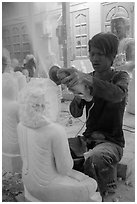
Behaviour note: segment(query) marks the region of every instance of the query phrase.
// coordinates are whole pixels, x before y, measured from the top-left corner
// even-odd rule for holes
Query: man
[[[124,71],[116,71],[111,67],[113,63],[115,57],[117,53],[118,45],[118,39],[114,34],[110,33],[99,33],[90,40],[88,44],[89,48],[89,57],[94,69],[93,73],[87,74],[88,73],[83,73],[73,68],[67,69],[70,73],[70,75],[65,77],[62,73],[66,70],[60,69],[58,75],[61,79],[61,83],[66,84],[69,89],[76,95],[70,105],[70,111],[72,115],[76,118],[82,116],[84,107],[86,107],[86,129],[83,134],[83,138],[87,145],[87,147],[90,151],[89,157],[85,160],[84,167],[84,173],[96,179],[98,183],[98,186],[102,196],[103,197],[106,192],[112,189],[115,185],[115,181],[112,173],[117,163],[121,160],[123,153],[124,143],[125,145],[124,135],[122,129],[123,120],[123,116],[125,108],[128,89],[129,77],[128,73]]]

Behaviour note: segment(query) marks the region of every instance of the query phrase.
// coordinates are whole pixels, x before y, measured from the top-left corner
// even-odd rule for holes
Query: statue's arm
[[[54,134],[52,138],[53,144],[53,153],[55,158],[55,162],[58,173],[62,174],[63,175],[67,175],[67,174],[73,167],[73,159],[72,159],[70,151],[67,137],[65,129],[61,126],[60,125],[56,125],[55,132],[55,136]]]
[[[126,61],[125,63],[120,65],[121,66],[116,66],[116,69],[123,71],[126,71],[131,73],[135,67],[135,43],[134,39],[132,39],[128,41],[125,46]]]
[[[19,106],[17,102],[16,107],[16,118],[18,124],[20,122],[19,117]]]
[[[135,67],[135,61],[127,61],[125,64],[117,67],[115,68],[118,70],[130,72],[132,72]]]
[[[89,179],[89,177],[83,173],[75,170],[73,168],[72,170],[68,172],[68,176],[79,181],[82,181],[86,179]]]

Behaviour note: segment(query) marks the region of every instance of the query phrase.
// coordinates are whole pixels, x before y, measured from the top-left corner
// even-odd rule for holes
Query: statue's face
[[[113,26],[112,31],[114,33],[121,41],[121,39],[126,37],[127,33],[127,28],[125,23],[123,19],[113,19],[112,28]]]
[[[30,101],[31,106],[34,110],[34,111],[38,113],[39,111],[40,114],[44,114],[45,106],[45,101],[44,96],[39,96],[38,98],[32,97],[32,99]]]
[[[124,22],[120,20],[119,20],[116,25],[116,33],[118,38],[120,39],[124,37],[126,33],[126,27]]]

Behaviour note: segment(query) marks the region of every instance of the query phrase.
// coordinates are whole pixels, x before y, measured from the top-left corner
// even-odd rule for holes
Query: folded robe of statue
[[[24,92],[24,96],[22,93],[22,100],[20,97],[20,122],[17,129],[18,131],[19,143],[22,157],[23,161],[23,167],[22,176],[25,189],[25,196],[28,200],[33,201],[61,202],[72,202],[93,201],[92,196],[96,194],[97,184],[95,180],[87,176],[80,172],[73,170],[73,160],[71,156],[67,138],[66,133],[64,128],[58,124],[51,122],[45,115],[44,111],[45,107],[48,102],[48,97],[45,98],[45,93],[38,88],[32,89],[28,87],[28,91]]]

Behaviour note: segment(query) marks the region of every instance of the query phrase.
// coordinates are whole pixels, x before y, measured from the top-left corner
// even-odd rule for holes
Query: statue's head
[[[112,17],[111,22],[111,29],[112,33],[116,34],[117,36],[120,40],[128,36],[129,35],[130,25],[129,19],[125,14],[124,12],[118,12]]]
[[[56,106],[58,106],[56,99],[57,96],[56,96],[52,90],[53,87],[49,87],[49,79],[35,79],[31,81],[21,90],[18,100],[19,101],[19,105],[20,121],[26,126],[33,128],[38,128],[45,125],[51,121],[53,121],[52,115],[51,113],[52,111],[55,117],[56,115]],[[51,96],[52,94],[52,98],[51,100]]]
[[[26,126],[33,128],[37,128],[43,125],[43,122],[45,122],[45,118],[44,114],[45,108],[45,99],[44,92],[39,88],[35,89],[30,87],[27,87],[22,90],[20,95],[19,98],[19,109],[20,121]]]
[[[2,74],[2,95],[3,99],[11,100],[15,100],[17,99],[18,89],[18,83],[15,77],[10,73],[6,73],[6,72]]]

